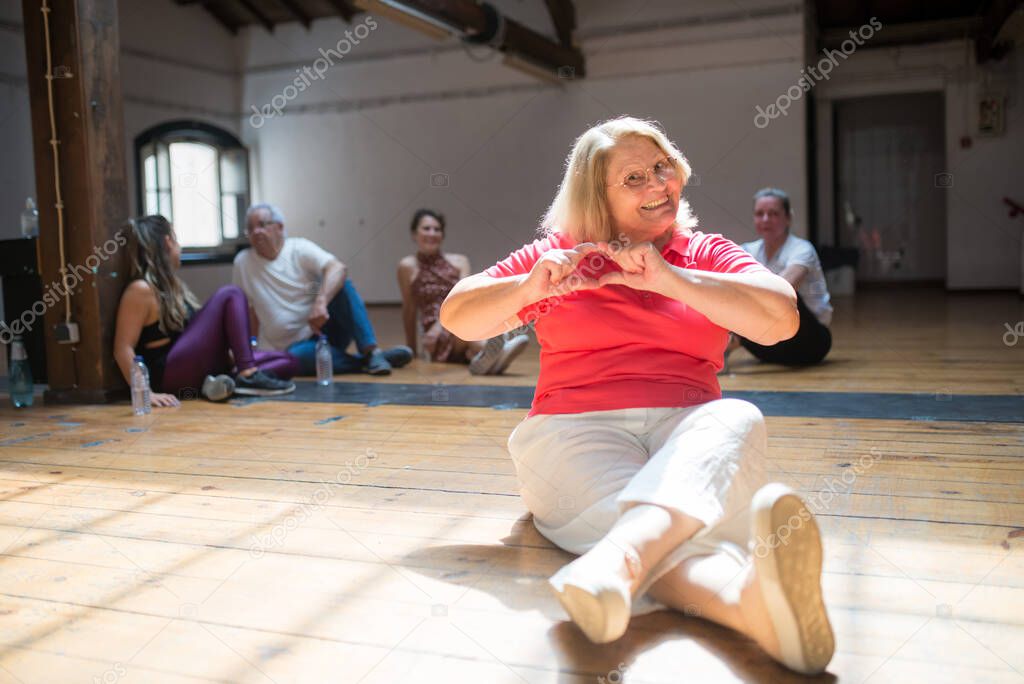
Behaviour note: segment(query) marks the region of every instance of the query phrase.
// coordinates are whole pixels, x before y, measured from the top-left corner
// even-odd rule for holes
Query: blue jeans
[[[350,279],[346,279],[343,287],[329,303],[327,307],[329,318],[320,331],[326,335],[331,346],[333,362],[333,372],[337,374],[361,372],[364,367],[364,356],[369,349],[377,345],[375,334],[369,319],[365,304]],[[287,351],[298,359],[301,375],[316,375],[315,354],[317,335],[308,339],[294,343],[288,347]],[[360,356],[348,354],[346,350],[354,339]]]

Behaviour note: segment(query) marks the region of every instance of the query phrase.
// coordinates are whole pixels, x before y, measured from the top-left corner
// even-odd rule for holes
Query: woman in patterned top
[[[416,253],[403,258],[398,264],[398,279],[403,301],[402,313],[407,345],[414,350],[419,349],[433,362],[469,363],[472,374],[487,375],[503,373],[528,344],[528,335],[498,335],[485,342],[462,340],[443,328],[439,320],[440,305],[456,283],[471,272],[469,259],[462,254],[442,253],[441,246],[444,238],[445,220],[442,213],[429,209],[420,209],[414,214],[411,226],[412,239],[417,248]]]

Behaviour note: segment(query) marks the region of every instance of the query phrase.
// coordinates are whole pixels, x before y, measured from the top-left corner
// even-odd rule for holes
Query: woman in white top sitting
[[[833,311],[826,282],[817,252],[811,243],[790,233],[792,217],[789,197],[784,191],[774,188],[765,188],[754,194],[754,223],[759,239],[740,246],[771,271],[787,280],[797,292],[800,321],[798,332],[791,338],[770,346],[761,345],[737,336],[730,342],[729,351],[741,345],[761,361],[791,366],[805,366],[821,362],[831,349],[832,339],[829,328]]]

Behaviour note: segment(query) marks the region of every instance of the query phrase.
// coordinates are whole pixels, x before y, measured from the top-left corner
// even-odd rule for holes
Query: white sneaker
[[[568,616],[581,630],[591,642],[601,644],[617,640],[625,633],[631,617],[632,593],[628,583],[607,569],[607,554],[603,552],[599,558],[589,553],[576,559],[559,570],[548,582]],[[628,566],[639,569],[639,559],[623,551]]]
[[[780,654],[769,654],[790,669],[805,674],[818,674],[826,668],[835,651],[835,641],[822,595],[821,582],[823,552],[818,528],[813,516],[802,499],[786,485],[775,483],[762,488],[754,495],[751,507],[751,525],[755,546],[753,559],[761,592],[779,644]]]

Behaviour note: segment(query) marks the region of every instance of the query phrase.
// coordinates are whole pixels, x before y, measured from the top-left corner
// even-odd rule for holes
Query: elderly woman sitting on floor
[[[822,551],[817,525],[801,498],[781,484],[763,485],[761,467],[767,451],[765,424],[756,406],[722,397],[716,377],[730,330],[766,346],[793,336],[798,320],[794,289],[726,238],[698,231],[681,194],[691,170],[681,153],[655,124],[627,117],[595,125],[575,142],[560,189],[545,218],[544,235],[485,271],[459,281],[440,311],[443,325],[464,340],[480,340],[532,321],[541,347],[541,367],[531,412],[508,439],[522,495],[539,531],[558,546],[581,555],[549,580],[567,614],[593,642],[610,642],[625,634],[631,614],[667,607],[706,618],[749,635],[772,657],[800,673],[822,672],[833,656],[834,640],[820,590]]]

